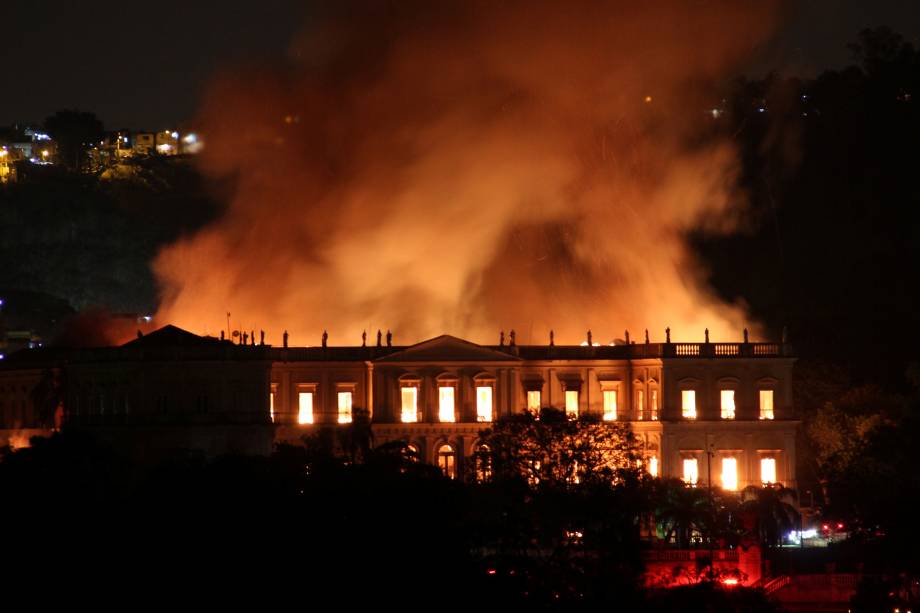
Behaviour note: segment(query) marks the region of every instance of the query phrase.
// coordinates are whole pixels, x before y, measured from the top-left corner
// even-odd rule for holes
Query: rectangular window
[[[658,461],[657,456],[652,456],[649,460],[649,474],[653,477],[658,477],[659,472]]]
[[[724,389],[720,391],[721,403],[721,419],[735,419],[735,390],[728,389]]]
[[[761,458],[760,464],[761,480],[763,484],[769,484],[776,483],[776,462],[775,458]]]
[[[603,417],[604,421],[617,421],[617,391],[613,390],[604,390],[603,394],[604,412]]]
[[[270,419],[273,424],[275,421],[274,405],[275,403],[275,392],[273,389],[270,393]]]
[[[636,411],[637,419],[642,420],[646,419],[645,402],[645,395],[644,390],[640,389],[636,391]]]
[[[681,390],[682,410],[682,416],[686,419],[697,419],[696,397],[695,390]]]
[[[658,390],[653,388],[650,392],[650,420],[658,420]]]
[[[418,388],[414,387],[401,387],[401,421],[404,423],[413,423],[418,421],[418,410],[417,406],[418,394]]]
[[[569,417],[578,417],[579,401],[579,392],[576,390],[565,390],[565,405],[566,415]]]
[[[774,419],[774,394],[773,390],[760,390],[759,395],[759,418],[763,420],[770,420]]]
[[[695,458],[683,458],[683,480],[686,484],[695,486],[698,482],[698,460]]]
[[[527,392],[527,409],[537,413],[538,415],[541,408],[542,399],[541,401],[541,391],[537,390],[532,390]]]
[[[493,391],[491,386],[476,386],[477,408],[477,422],[492,422],[492,393]]]
[[[456,421],[455,410],[455,388],[452,386],[439,386],[439,422],[451,423]]]
[[[313,406],[313,392],[299,392],[298,397],[298,424],[310,424],[314,423]]]
[[[343,424],[352,422],[352,411],[353,393],[350,391],[341,391],[337,393],[338,405],[338,423]]]
[[[729,491],[737,491],[738,486],[737,460],[733,457],[726,457],[722,459],[721,485],[723,489]]]

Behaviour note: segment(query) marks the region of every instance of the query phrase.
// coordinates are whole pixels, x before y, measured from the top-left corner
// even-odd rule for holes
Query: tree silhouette
[[[800,516],[795,506],[796,492],[779,484],[768,484],[762,487],[750,486],[744,489],[742,493],[742,510],[753,515],[756,521],[755,528],[758,539],[763,547],[770,549],[781,546],[784,534],[798,528],[800,524]]]
[[[488,461],[492,471],[503,478],[522,477],[533,486],[550,485],[562,487],[599,481],[609,483],[638,472],[639,445],[627,422],[602,422],[598,416],[584,415],[576,419],[554,408],[543,408],[538,416],[530,412],[505,416],[480,433],[480,438],[487,450],[481,461]]]
[[[355,407],[352,411],[352,422],[340,427],[337,431],[339,446],[353,464],[366,461],[373,446],[374,439],[369,411]]]
[[[45,119],[44,128],[57,145],[59,162],[66,168],[76,171],[80,170],[86,158],[86,147],[97,143],[104,135],[103,123],[93,113],[76,110],[62,110]]]
[[[652,486],[651,499],[654,514],[665,543],[670,543],[673,538],[678,548],[689,548],[694,531],[705,532],[712,521],[713,515],[711,500],[705,490],[689,486],[678,479],[661,479]]]

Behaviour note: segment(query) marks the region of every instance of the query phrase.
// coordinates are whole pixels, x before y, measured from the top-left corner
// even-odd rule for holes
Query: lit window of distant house
[[[273,387],[270,393],[270,419],[273,424],[275,421],[275,398],[276,392]]]
[[[527,392],[527,409],[534,412],[538,414],[541,408],[541,391],[537,390],[531,390]]]
[[[401,388],[401,421],[404,423],[413,423],[418,421],[418,387],[407,386]]]
[[[638,389],[636,392],[636,415],[639,420],[646,420],[645,397],[645,391],[642,389]]]
[[[455,451],[451,445],[447,444],[442,444],[437,451],[437,462],[438,466],[442,471],[444,475],[452,479],[456,477]]]
[[[773,390],[760,390],[759,395],[759,418],[762,419],[770,420],[774,419],[774,394]]]
[[[452,386],[439,386],[439,422],[451,423],[456,421],[455,412],[455,388]]]
[[[314,422],[313,405],[314,396],[313,392],[298,392],[298,424],[311,424]]]
[[[476,386],[477,410],[477,422],[491,422],[493,411],[493,390],[491,386]]]
[[[775,458],[762,458],[760,462],[761,481],[765,484],[769,484],[776,483],[776,462]]]
[[[737,458],[732,457],[722,458],[722,464],[721,481],[723,489],[729,491],[736,491],[738,487]]]
[[[617,390],[603,390],[603,406],[604,410],[603,417],[604,421],[617,421]]]
[[[652,456],[649,460],[648,466],[649,474],[653,477],[658,477],[659,471],[658,460],[657,456]]]
[[[338,403],[338,423],[352,423],[352,411],[353,393],[350,391],[341,391],[337,393]]]
[[[650,392],[650,420],[658,420],[658,390],[653,388]]]
[[[697,415],[696,398],[696,394],[695,390],[681,390],[682,412],[682,417],[686,419],[696,419]]]
[[[695,458],[683,458],[683,474],[682,479],[686,484],[695,486],[698,482],[698,460]]]
[[[721,419],[735,419],[735,390],[731,389],[723,389],[720,393]]]
[[[579,401],[579,394],[578,390],[565,390],[565,405],[566,415],[569,417],[578,417]]]

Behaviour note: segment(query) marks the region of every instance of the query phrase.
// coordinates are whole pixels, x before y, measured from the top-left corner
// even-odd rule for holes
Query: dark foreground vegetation
[[[215,589],[215,597],[268,590],[307,592],[304,602],[336,602],[346,610],[365,603],[397,604],[411,611],[435,606],[449,610],[486,606],[489,610],[630,611],[774,611],[773,607],[758,590],[702,585],[652,591],[643,588],[640,533],[644,522],[658,523],[665,533],[738,530],[738,537],[756,539],[756,529],[744,534],[741,524],[718,517],[705,492],[642,476],[637,470],[564,470],[559,463],[590,459],[575,451],[571,459],[553,459],[537,484],[531,476],[516,474],[500,439],[521,431],[521,423],[499,424],[492,435],[494,470],[486,463],[463,478],[448,479],[435,467],[417,462],[405,444],[343,446],[331,433],[320,433],[299,446],[281,446],[269,457],[227,456],[209,459],[190,453],[149,462],[129,462],[79,432],[66,432],[33,441],[32,447],[7,453],[0,464],[0,491],[4,492],[5,525],[18,527],[8,543],[7,571],[18,574],[50,561],[67,572],[59,579],[80,584],[103,577],[112,586],[132,585],[159,595],[178,589],[198,595]],[[562,419],[541,439],[562,450],[558,433],[573,427]],[[752,527],[761,525],[754,505],[743,508]],[[617,439],[624,454],[629,452],[629,436]],[[591,423],[574,427],[583,434]]]
[[[835,571],[867,576],[853,602],[853,611],[875,611],[912,602],[918,568],[910,508],[875,516],[868,506],[861,512],[886,526],[853,524],[849,539],[826,549],[783,549],[783,536],[800,525],[793,492],[780,487],[749,488],[740,494],[688,487],[679,481],[652,478],[635,465],[636,442],[628,427],[602,429],[592,419],[568,420],[563,413],[544,408],[538,420],[527,414],[500,421],[480,434],[489,450],[480,452],[450,480],[436,467],[418,462],[412,447],[402,442],[376,443],[362,411],[356,409],[353,425],[320,430],[297,446],[280,446],[268,457],[233,455],[210,458],[188,451],[130,461],[82,431],[65,430],[22,449],[4,451],[0,463],[1,516],[8,531],[0,569],[31,582],[49,561],[67,572],[54,580],[80,586],[103,575],[113,586],[166,593],[174,591],[219,599],[266,589],[307,589],[318,602],[341,598],[347,608],[369,602],[419,608],[433,601],[449,611],[488,604],[516,610],[591,611],[776,611],[762,590],[724,586],[718,573],[710,578],[706,568],[694,569],[702,583],[646,581],[643,552],[652,548],[762,548],[764,568],[774,575]],[[874,507],[899,496],[891,480],[873,485]]]

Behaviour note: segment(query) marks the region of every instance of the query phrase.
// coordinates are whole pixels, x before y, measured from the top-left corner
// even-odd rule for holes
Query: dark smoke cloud
[[[499,329],[517,328],[520,342],[544,342],[551,327],[560,342],[580,342],[589,326],[602,341],[649,327],[655,340],[670,325],[675,338],[700,338],[706,326],[715,338],[738,337],[745,322],[744,310],[715,300],[682,237],[692,228],[730,231],[743,197],[735,192],[736,156],[730,143],[700,140],[709,87],[737,67],[772,30],[776,4],[726,1],[625,2],[473,1],[337,3],[314,15],[283,66],[252,66],[227,72],[215,80],[199,117],[209,141],[201,163],[211,176],[235,176],[238,187],[224,218],[195,236],[166,248],[154,263],[164,292],[160,318],[211,335],[226,327],[226,311],[233,312],[232,327],[265,328],[274,343],[287,328],[297,344],[315,343],[325,327],[334,343],[357,343],[362,329],[392,328],[401,343],[447,332],[495,343]]]

